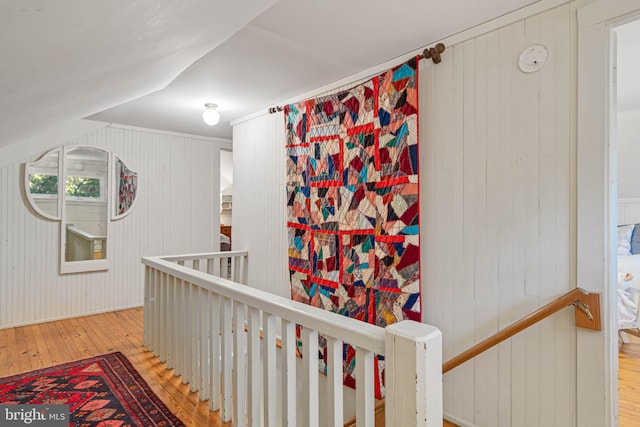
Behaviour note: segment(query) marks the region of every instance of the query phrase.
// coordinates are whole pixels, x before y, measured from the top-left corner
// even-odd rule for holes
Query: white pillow
[[[634,228],[634,224],[628,225],[618,226],[618,236],[617,255],[631,255],[630,251],[631,247],[630,243]]]

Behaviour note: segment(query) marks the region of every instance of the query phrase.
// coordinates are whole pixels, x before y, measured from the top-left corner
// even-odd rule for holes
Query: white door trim
[[[599,333],[578,329],[577,334],[577,426],[614,426],[618,424],[617,334],[615,330],[617,309],[612,286],[615,281],[615,241],[611,237],[616,235],[615,212],[615,160],[612,155],[615,142],[610,136],[609,115],[611,108],[611,29],[614,24],[640,11],[640,3],[636,0],[600,0],[578,9],[577,124],[577,285],[602,294],[603,331]]]

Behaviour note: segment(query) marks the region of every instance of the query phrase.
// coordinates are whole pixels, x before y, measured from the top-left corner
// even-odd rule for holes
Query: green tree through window
[[[35,194],[48,194],[53,195],[57,194],[58,177],[55,175],[31,174],[29,175],[30,189],[30,193]]]
[[[66,182],[66,195],[72,197],[100,198],[100,180],[97,178],[88,178],[68,176]]]

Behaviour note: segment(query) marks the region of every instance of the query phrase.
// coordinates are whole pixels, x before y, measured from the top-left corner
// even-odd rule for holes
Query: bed
[[[618,301],[618,329],[620,338],[624,344],[629,342],[627,334],[631,334],[640,337],[640,199],[619,199],[618,204],[617,253],[618,257],[617,274],[617,282],[615,288]]]
[[[220,250],[223,251],[230,251],[231,249],[231,242],[230,237],[224,234],[220,234]]]
[[[640,322],[639,318],[640,298],[640,254],[634,255],[626,255],[618,256],[618,279],[617,286],[618,312],[618,327],[619,335],[623,343],[629,343],[627,333],[640,337]]]

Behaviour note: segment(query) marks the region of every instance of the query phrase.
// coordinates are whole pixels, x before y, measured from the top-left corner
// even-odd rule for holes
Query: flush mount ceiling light
[[[218,123],[220,119],[220,115],[217,109],[217,105],[212,103],[205,103],[205,110],[203,113],[203,119],[206,124],[210,126],[214,126]]]

